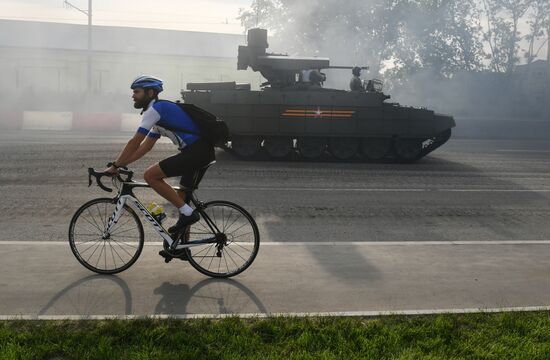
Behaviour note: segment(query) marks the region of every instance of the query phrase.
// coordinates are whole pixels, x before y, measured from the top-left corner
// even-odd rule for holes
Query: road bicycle
[[[193,184],[190,188],[175,186],[175,190],[185,192],[188,200],[200,214],[200,221],[176,233],[170,235],[134,194],[133,190],[137,188],[151,188],[147,183],[133,181],[134,172],[122,167],[116,176],[103,172],[97,172],[92,168],[88,168],[88,186],[92,185],[94,177],[100,189],[109,192],[114,191],[102,183],[102,177],[109,177],[119,194],[113,198],[98,198],[87,202],[78,209],[72,218],[69,228],[69,241],[72,252],[80,263],[91,271],[102,274],[113,274],[122,272],[132,266],[140,256],[144,245],[144,230],[138,214],[146,219],[163,240],[163,249],[160,253],[167,263],[176,258],[187,261],[198,271],[208,276],[219,278],[231,277],[241,273],[250,266],[258,254],[260,242],[259,230],[253,217],[242,207],[232,202],[220,200],[205,202],[200,201],[195,193],[206,171],[215,161],[194,173]]]

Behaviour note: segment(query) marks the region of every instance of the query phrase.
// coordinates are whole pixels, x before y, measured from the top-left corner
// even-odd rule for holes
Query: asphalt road
[[[218,162],[206,175],[198,195],[203,200],[223,199],[236,202],[250,211],[260,226],[262,241],[288,242],[359,241],[416,241],[541,240],[550,238],[550,170],[550,143],[541,141],[452,140],[447,144],[415,164],[370,164],[366,163],[241,161],[222,151],[217,153]],[[113,135],[36,132],[3,132],[0,136],[0,241],[66,241],[70,217],[82,203],[96,197],[113,196],[95,187],[87,188],[87,167],[103,169],[105,163],[114,159],[130,134]],[[139,179],[147,166],[174,153],[174,146],[164,141],[134,167]],[[170,225],[175,219],[175,209],[151,191],[146,190],[136,193],[146,201],[153,200],[164,206],[169,216],[166,223]],[[149,232],[146,241],[160,241],[153,232]]]
[[[241,161],[224,152],[217,152],[218,162],[207,174],[198,193],[202,200],[227,199],[248,208],[259,224],[262,241],[259,256],[250,268],[233,280],[211,280],[178,260],[166,265],[157,254],[160,247],[156,234],[145,225],[147,246],[135,266],[117,276],[96,276],[77,263],[66,244],[69,220],[78,207],[89,199],[113,195],[87,185],[87,167],[101,168],[116,156],[130,134],[113,135],[43,132],[2,132],[0,142],[0,318],[24,316],[196,314],[339,312],[343,314],[385,311],[428,311],[548,306],[550,295],[549,271],[550,240],[550,203],[550,143],[543,141],[454,140],[415,164],[386,164],[279,161]],[[163,142],[134,167],[139,178],[147,166],[175,152],[171,144]],[[144,201],[157,200],[169,213],[168,225],[175,220],[176,211],[149,190],[138,192]]]
[[[70,316],[85,317],[93,316],[196,315],[290,313],[328,313],[342,315],[367,315],[381,312],[406,313],[447,311],[451,312],[480,309],[486,311],[497,308],[547,307],[550,296],[550,279],[548,272],[549,244],[511,245],[507,244],[443,245],[368,244],[358,245],[263,245],[257,259],[247,271],[232,279],[210,279],[195,271],[189,264],[176,261],[166,264],[157,256],[158,246],[146,246],[138,262],[128,270],[116,276],[102,276],[91,273],[78,264],[65,244],[48,242],[30,246],[0,242],[0,320],[17,316],[51,318]]]

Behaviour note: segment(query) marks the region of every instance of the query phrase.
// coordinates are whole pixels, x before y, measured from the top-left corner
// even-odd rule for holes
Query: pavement
[[[30,243],[4,244],[0,246],[1,279],[0,312],[4,318],[53,318],[70,316],[74,318],[165,315],[174,316],[214,316],[226,314],[251,315],[290,313],[298,315],[315,313],[341,315],[370,315],[384,313],[462,312],[469,310],[492,311],[499,308],[523,308],[544,307],[550,304],[550,284],[549,269],[550,241],[543,244],[483,244],[377,243],[288,244],[284,243],[263,244],[259,256],[250,268],[241,275],[229,280],[210,279],[197,272],[187,263],[176,260],[166,265],[157,253],[160,246],[146,246],[142,256],[132,268],[116,276],[94,275],[75,261],[66,243]]]
[[[13,131],[0,134],[0,274],[0,317],[148,315],[157,314],[190,316],[196,313],[214,317],[220,314],[313,313],[364,314],[486,310],[506,308],[519,309],[545,308],[550,305],[548,277],[550,248],[550,171],[550,143],[545,141],[489,140],[453,140],[416,164],[337,163],[327,159],[314,163],[291,161],[241,161],[224,152],[217,152],[218,163],[208,172],[198,194],[202,200],[224,199],[239,203],[252,213],[259,225],[262,242],[259,256],[247,271],[231,280],[208,279],[184,262],[163,263],[157,254],[159,238],[146,226],[146,248],[135,266],[116,276],[96,276],[76,262],[66,242],[69,219],[81,204],[95,197],[112,196],[95,187],[87,188],[86,169],[91,166],[99,169],[114,158],[130,134],[111,135]],[[175,152],[170,144],[163,142],[134,167],[138,176],[147,166]],[[154,200],[166,208],[171,222],[176,213],[159,197],[147,192],[138,195],[145,201]]]

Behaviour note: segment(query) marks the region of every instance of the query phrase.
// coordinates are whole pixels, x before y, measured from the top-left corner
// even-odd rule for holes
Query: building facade
[[[106,106],[105,111],[117,111],[128,108],[128,104],[111,104],[113,99],[123,99],[129,104],[129,84],[139,74],[153,74],[162,78],[166,84],[163,96],[168,99],[179,99],[181,90],[190,82],[233,81],[248,83],[257,88],[262,81],[260,76],[250,71],[237,71],[237,46],[245,43],[245,37],[239,35],[99,26],[93,27],[93,43],[91,52],[87,52],[87,26],[81,25],[0,20],[0,108],[28,108],[30,102],[30,107],[70,111],[79,106]],[[87,68],[88,55],[91,60],[91,92],[87,91]]]

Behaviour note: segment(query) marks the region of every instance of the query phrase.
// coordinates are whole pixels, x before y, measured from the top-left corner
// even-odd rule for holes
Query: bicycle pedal
[[[179,249],[177,250],[170,250],[170,252],[168,253],[172,258],[176,258],[181,260],[184,261],[189,261],[187,253],[184,249]]]
[[[160,250],[162,251],[159,251],[159,255],[164,258],[166,264],[167,263],[168,263],[174,258],[164,250]]]

